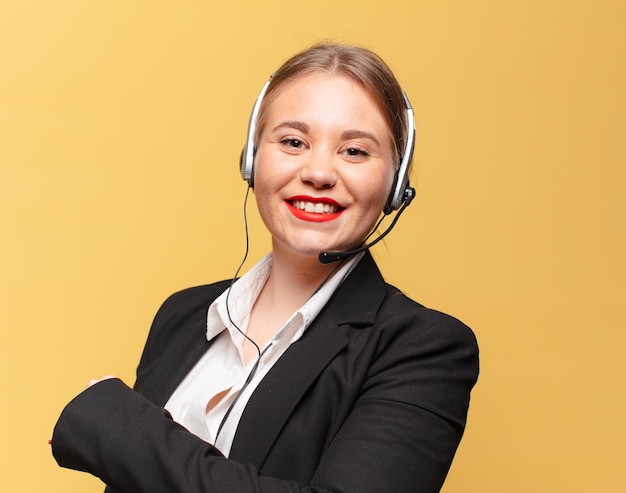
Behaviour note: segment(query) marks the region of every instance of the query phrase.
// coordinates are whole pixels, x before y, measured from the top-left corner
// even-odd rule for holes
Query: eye
[[[303,141],[297,138],[293,137],[289,137],[285,138],[283,138],[280,142],[287,147],[294,149],[301,149],[305,146],[304,145]]]
[[[350,145],[352,146],[346,146],[340,153],[348,159],[352,161],[362,161],[371,156],[369,152],[365,147]]]
[[[352,157],[361,156],[369,156],[369,154],[366,150],[359,148],[353,147],[346,149],[346,154],[349,156],[354,156]]]

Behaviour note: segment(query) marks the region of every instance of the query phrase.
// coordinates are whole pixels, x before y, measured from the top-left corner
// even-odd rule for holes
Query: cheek
[[[275,181],[276,173],[271,168],[272,160],[268,160],[266,154],[259,149],[255,157],[253,172],[254,174],[255,193],[257,196],[267,192],[272,186],[272,181]]]
[[[285,181],[288,177],[289,170],[288,161],[285,161],[285,156],[281,153],[274,150],[272,146],[260,146],[256,154],[254,164],[254,170],[255,184],[259,183],[265,188],[276,188],[281,183]]]
[[[272,220],[274,214],[271,212],[276,210],[277,205],[277,201],[280,201],[280,192],[284,185],[285,179],[285,173],[280,173],[283,168],[271,154],[266,152],[258,151],[256,156],[254,168],[254,191],[257,207],[262,217],[263,221],[267,224],[267,220]]]
[[[266,175],[262,171],[257,174],[255,174],[254,193],[259,212],[263,213],[271,208],[271,201],[275,194],[273,190],[271,181],[268,180]]]
[[[378,212],[382,211],[387,201],[390,194],[395,175],[393,171],[386,170],[378,174],[374,173],[367,182],[367,186],[361,187],[360,195],[364,198],[364,203],[367,203],[369,209],[374,209]],[[360,182],[365,185],[364,181]]]

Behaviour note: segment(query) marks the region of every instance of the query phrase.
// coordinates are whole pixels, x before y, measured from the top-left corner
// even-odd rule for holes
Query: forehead
[[[271,97],[272,101],[281,98],[288,97],[295,94],[313,96],[321,92],[327,94],[330,92],[336,92],[340,93],[347,90],[355,92],[360,96],[370,100],[375,103],[375,99],[365,87],[360,83],[347,75],[339,73],[332,73],[323,71],[301,75],[301,74],[284,81],[274,91]]]
[[[385,116],[376,98],[360,83],[346,75],[321,72],[298,77],[285,82],[272,93],[267,102],[265,112],[267,118],[278,119],[292,115],[299,115],[339,121],[342,114],[345,121],[379,126],[381,131],[391,133],[391,129],[386,121]]]

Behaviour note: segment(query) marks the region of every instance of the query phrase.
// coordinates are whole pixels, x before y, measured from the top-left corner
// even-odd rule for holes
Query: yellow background
[[[249,110],[264,80],[288,56],[322,38],[370,46],[388,61],[413,101],[419,128],[413,180],[418,196],[387,241],[374,252],[387,278],[420,302],[455,315],[474,328],[482,349],[482,374],[473,396],[467,431],[444,489],[444,493],[610,492],[626,490],[623,467],[626,436],[624,280],[626,276],[626,121],[626,6],[622,1],[522,1],[318,0],[314,2],[248,1],[4,0],[0,8],[0,370],[3,397],[0,413],[0,489],[7,492],[101,492],[99,480],[55,466],[47,442],[61,408],[91,379],[112,371],[130,383],[154,312],[168,294],[183,287],[231,277],[244,251],[242,207],[245,188],[237,171]],[[270,244],[251,206],[251,262],[267,251]]]

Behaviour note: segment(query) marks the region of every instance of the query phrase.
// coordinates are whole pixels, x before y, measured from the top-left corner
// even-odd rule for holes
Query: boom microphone
[[[321,252],[319,255],[319,261],[323,264],[328,264],[334,262],[339,261],[366,250],[370,248],[383,239],[393,228],[401,215],[413,199],[415,195],[415,190],[411,187],[407,187],[405,190],[403,206],[398,211],[388,228],[379,236],[373,241],[354,250],[348,251]]]

